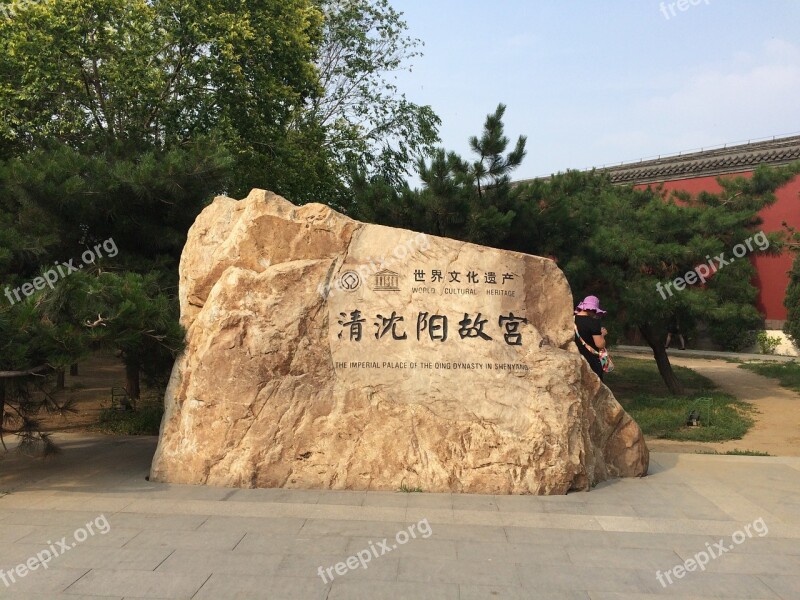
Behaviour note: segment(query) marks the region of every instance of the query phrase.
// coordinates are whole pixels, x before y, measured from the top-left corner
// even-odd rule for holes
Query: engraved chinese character
[[[349,317],[346,312],[341,312],[338,322],[343,328],[349,327],[349,340],[358,342],[361,340],[363,331],[363,324],[365,321],[360,310],[354,310],[349,313],[350,321],[343,321]],[[341,339],[343,335],[343,331],[338,333],[338,338]]]
[[[515,278],[515,274],[507,273],[506,272],[503,276],[503,283],[504,285],[507,280],[512,280]]]
[[[496,284],[496,273],[494,272],[488,272],[486,273],[485,274],[485,283],[490,284]]]
[[[432,273],[431,282],[443,281],[443,275],[441,270],[432,270]]]
[[[466,312],[464,315],[464,319],[459,322],[459,334],[462,339],[467,337],[471,338],[475,338],[479,337],[485,340],[492,340],[492,338],[483,332],[483,327],[489,321],[486,319],[481,319],[481,313],[477,313],[476,317],[473,321]]]
[[[499,326],[503,327],[505,323],[504,339],[508,345],[518,346],[522,346],[522,335],[519,331],[519,326],[523,323],[528,324],[528,319],[521,317],[515,317],[511,311],[507,317],[503,316],[499,317]]]
[[[390,317],[387,318],[380,314],[376,315],[376,318],[381,320],[381,322],[375,322],[376,328],[375,339],[380,339],[390,331],[392,335],[392,340],[404,340],[408,338],[406,332],[401,335],[397,334],[397,324],[403,321],[405,317],[397,316],[396,311],[393,311]]]
[[[425,272],[422,270],[415,270],[414,272],[415,282],[425,282]]]
[[[446,316],[437,314],[431,315],[425,311],[418,314],[417,327],[417,338],[419,341],[421,333],[427,330],[431,340],[444,342],[447,338],[448,332],[448,320]]]
[[[468,282],[471,283],[478,283],[478,273],[474,271],[469,271],[467,274]]]
[[[460,278],[459,280],[460,272],[450,271],[452,272],[449,272],[450,279],[449,283],[455,282],[460,283]]]

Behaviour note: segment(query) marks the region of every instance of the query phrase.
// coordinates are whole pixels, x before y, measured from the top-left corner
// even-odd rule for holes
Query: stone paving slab
[[[235,552],[214,550],[182,549],[166,551],[166,555],[152,570],[163,572],[183,573],[196,571],[212,573],[217,572],[235,575],[249,575],[256,576],[266,574],[275,574],[284,558],[283,554],[267,554],[246,552]]]
[[[6,587],[0,578],[0,598],[25,599],[268,599],[446,599],[651,600],[725,598],[796,600],[800,594],[800,458],[653,454],[651,474],[644,479],[603,482],[590,492],[551,497],[296,490],[236,490],[150,483],[146,480],[154,439],[64,437],[65,455],[45,462],[9,457],[0,462],[0,505],[0,573],[8,573],[63,538],[69,549]],[[718,543],[732,547],[700,569],[678,575],[674,570]],[[78,530],[102,515],[111,528],[76,542]],[[752,535],[734,544],[733,536],[750,524]],[[751,528],[759,518],[769,529],[762,537]],[[671,583],[660,583],[657,574],[671,573]]]
[[[324,554],[340,554],[347,557],[346,551],[350,538],[345,536],[311,536],[299,537],[295,535],[272,535],[251,532],[246,534],[240,543],[235,547],[235,552],[239,554],[259,553],[264,554],[288,554],[299,555],[311,553]]]
[[[196,570],[181,573],[144,571],[92,569],[66,589],[67,592],[87,595],[128,596],[132,595],[138,598],[192,598],[210,578],[212,574]]]
[[[276,575],[248,576],[238,576],[215,573],[203,586],[203,587],[191,600],[251,600],[255,599],[306,600],[326,600],[330,591],[330,584],[324,585],[319,579],[287,577]]]
[[[23,577],[12,580],[8,572],[9,564],[6,568],[6,579],[11,581],[10,586],[5,586],[5,582],[0,582],[1,589],[3,594],[12,597],[18,594],[43,595],[48,596],[62,592],[89,572],[89,569],[82,569],[64,568],[43,570],[39,569],[29,573]]]
[[[417,600],[460,600],[464,597],[459,595],[459,586],[455,584],[427,584],[421,587],[418,583],[371,581],[341,581],[333,584],[326,600],[393,600],[403,598],[413,598]],[[493,598],[504,598],[507,596],[497,595]]]
[[[199,532],[215,532],[222,533],[237,532],[243,535],[247,533],[258,533],[269,535],[289,534],[294,535],[299,534],[307,519],[297,518],[271,518],[237,517],[212,516],[207,518],[201,517],[192,517],[196,519],[200,519],[204,521],[195,529]],[[160,515],[164,519],[169,519],[168,515]]]

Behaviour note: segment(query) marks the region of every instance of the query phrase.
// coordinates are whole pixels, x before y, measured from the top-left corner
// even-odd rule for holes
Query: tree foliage
[[[314,119],[326,130],[326,143],[338,165],[339,171],[348,181],[357,176],[380,176],[396,186],[401,185],[416,160],[427,155],[438,138],[439,119],[429,106],[420,106],[408,100],[391,78],[400,70],[411,69],[411,61],[420,55],[421,41],[407,35],[407,24],[387,0],[317,0],[325,16],[322,41],[316,61],[323,93],[310,99],[309,106]]]
[[[790,272],[790,281],[788,285],[784,302],[787,309],[787,319],[784,329],[796,344],[800,346],[800,257],[796,257],[793,262],[792,268]]]
[[[140,398],[140,375],[144,374],[146,382],[156,389],[165,390],[173,362],[183,348],[185,332],[178,322],[178,306],[171,298],[161,290],[157,275],[141,275],[129,272],[121,274],[102,272],[86,281],[84,314],[90,342],[93,347],[111,349],[120,356],[126,368],[126,388],[130,397],[136,399]]]
[[[189,224],[208,198],[206,194],[223,180],[228,156],[219,146],[199,142],[165,150],[155,149],[120,159],[110,153],[86,155],[64,145],[38,150],[0,164],[0,293],[0,371],[12,373],[0,379],[0,412],[3,416],[3,430],[20,435],[22,450],[54,451],[51,441],[40,430],[38,416],[46,412],[65,412],[71,407],[53,393],[52,376],[99,348],[116,352],[126,365],[128,393],[137,398],[141,373],[149,384],[163,387],[184,335],[178,324],[176,294],[177,264]],[[26,295],[23,288],[49,272],[55,284]],[[60,267],[67,262],[84,268],[75,273]],[[130,271],[152,272],[143,276]],[[84,265],[83,256],[93,257]]]
[[[788,248],[794,252],[795,256],[789,275],[789,283],[787,287],[784,303],[787,309],[787,319],[784,328],[784,330],[796,344],[800,346],[800,232],[793,228],[788,228],[787,234],[788,240]]]
[[[26,231],[25,240],[32,241],[27,232],[40,230],[38,246],[47,241],[48,255],[55,259],[65,260],[77,256],[97,243],[112,237],[119,249],[118,266],[144,272],[155,270],[171,271],[170,279],[175,283],[178,260],[189,228],[212,194],[226,185],[232,158],[223,145],[217,144],[213,138],[201,138],[165,149],[154,148],[134,154],[97,153],[85,154],[65,145],[49,145],[0,164],[0,201],[5,207],[6,219],[17,221],[17,231]],[[28,277],[32,271],[19,262],[26,255],[20,255],[14,273]],[[43,257],[35,254],[27,258],[29,268],[41,264]]]
[[[751,282],[756,271],[749,260],[731,260],[733,248],[753,237],[761,223],[758,212],[775,201],[774,191],[794,177],[800,165],[777,169],[759,167],[751,178],[719,178],[720,193],[702,192],[694,196],[684,192],[667,193],[661,188],[635,189],[630,186],[616,186],[603,173],[565,173],[519,188],[519,200],[538,209],[538,226],[530,239],[535,245],[524,250],[556,257],[577,296],[594,293],[610,306],[618,331],[636,328],[651,347],[664,380],[673,392],[681,391],[662,346],[667,323],[677,315],[685,326],[703,320],[715,341],[727,349],[740,349],[762,318],[754,306],[758,290]],[[706,282],[696,277],[682,289],[675,288],[674,281],[691,273],[707,273]],[[750,241],[754,252],[764,251]],[[772,243],[780,236],[773,232]]]
[[[470,138],[470,147],[477,156],[472,162],[442,148],[435,150],[429,161],[423,158],[418,160],[418,171],[424,187],[420,190],[410,190],[406,184],[397,188],[384,178],[361,179],[356,185],[353,204],[349,210],[355,217],[392,226],[409,227],[428,233],[478,243],[502,246],[509,236],[516,217],[511,191],[510,173],[521,164],[525,154],[525,136],[519,136],[513,149],[506,153],[510,140],[505,135],[502,120],[506,107],[500,103],[494,113],[487,115],[482,136]]]
[[[0,429],[0,442],[4,432],[19,435],[19,450],[27,452],[42,451],[46,454],[57,451],[49,437],[42,432],[37,417],[46,412],[63,414],[72,410],[71,401],[59,399],[54,393],[53,375],[98,349],[118,353],[126,368],[126,388],[130,397],[136,399],[140,394],[140,374],[153,389],[164,389],[173,363],[183,346],[184,333],[177,319],[177,306],[172,297],[160,289],[157,275],[144,276],[133,273],[116,274],[105,270],[103,265],[98,264],[89,269],[67,275],[56,284],[18,302],[0,304],[0,413],[3,417]]]
[[[63,0],[20,5],[13,19],[0,19],[0,157],[10,157],[57,141],[83,152],[137,153],[154,147],[167,148],[210,135],[230,150],[234,159],[227,192],[240,196],[254,187],[265,187],[298,202],[325,199],[341,204],[353,173],[378,174],[398,183],[437,139],[438,119],[430,107],[416,105],[400,93],[391,76],[418,55],[420,42],[407,35],[407,24],[385,0],[90,0]]]
[[[156,0],[62,0],[29,4],[14,18],[0,22],[0,66],[3,78],[2,104],[16,118],[4,124],[4,138],[22,143],[53,138],[82,147],[91,140],[104,147],[116,141],[149,146],[182,141],[196,133],[228,126],[239,133],[278,134],[307,98],[320,92],[311,60],[320,34],[321,14],[306,0],[257,1],[249,0]]]
[[[297,167],[324,168],[314,156],[297,165],[303,151],[317,147],[318,126],[303,119],[304,104],[321,91],[313,61],[321,35],[322,14],[309,0],[154,0],[61,0],[25,5],[13,19],[0,20],[0,107],[4,116],[0,132],[7,157],[57,140],[83,152],[140,152],[156,147],[172,147],[214,132],[218,142],[237,149],[232,190],[239,191],[260,185],[285,193],[295,192]]]

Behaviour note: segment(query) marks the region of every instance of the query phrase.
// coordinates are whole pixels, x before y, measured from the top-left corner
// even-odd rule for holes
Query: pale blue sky
[[[392,0],[392,6],[404,13],[412,35],[425,41],[424,56],[415,59],[413,72],[399,75],[400,88],[416,103],[430,104],[442,120],[442,146],[468,156],[467,138],[480,132],[485,116],[500,102],[507,104],[506,131],[513,141],[520,134],[528,135],[528,154],[515,179],[544,175],[569,168],[584,168],[757,138],[800,132],[800,3],[796,0],[702,0],[681,12],[676,1],[672,17],[668,2],[652,0],[581,1],[465,0]]]

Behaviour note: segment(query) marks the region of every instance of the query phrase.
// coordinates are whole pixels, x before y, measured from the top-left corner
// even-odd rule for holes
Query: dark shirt
[[[668,327],[668,332],[672,334],[680,334],[681,332],[680,324],[677,316],[673,315],[673,316],[670,320]]]
[[[601,329],[602,325],[601,320],[587,315],[575,315],[575,322],[579,334],[586,343],[595,350],[599,350],[592,336],[602,336]],[[593,371],[602,379],[603,375],[602,367],[598,356],[589,350],[575,337],[575,342],[580,352],[587,360]]]

